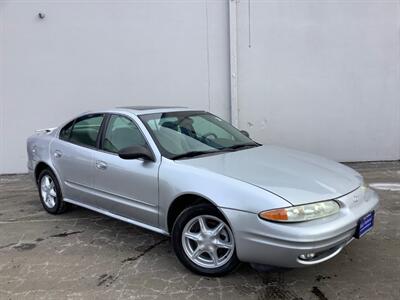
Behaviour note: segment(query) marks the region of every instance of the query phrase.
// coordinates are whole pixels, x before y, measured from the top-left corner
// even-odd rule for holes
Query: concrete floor
[[[75,208],[62,215],[57,216],[49,215],[42,209],[35,187],[26,175],[0,176],[0,299],[119,299],[215,299],[400,299],[400,187],[392,187],[393,191],[378,190],[381,197],[381,207],[376,216],[376,228],[360,240],[356,240],[334,259],[318,266],[287,271],[259,272],[244,264],[234,273],[226,277],[214,279],[195,275],[186,270],[175,258],[169,240],[162,236],[81,208]],[[351,165],[364,175],[368,183],[400,183],[400,162],[384,163],[360,163]]]

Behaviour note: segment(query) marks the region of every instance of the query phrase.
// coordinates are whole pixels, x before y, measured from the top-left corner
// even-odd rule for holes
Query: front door
[[[117,153],[124,148],[132,146],[141,146],[150,148],[145,138],[139,128],[134,121],[125,116],[114,114],[110,115],[100,145],[100,150],[96,152],[94,159],[95,167],[94,185],[96,190],[99,194],[98,202],[100,207],[115,214],[132,219],[139,222],[158,227],[158,172],[159,162],[150,161],[139,159],[126,160],[119,157]]]

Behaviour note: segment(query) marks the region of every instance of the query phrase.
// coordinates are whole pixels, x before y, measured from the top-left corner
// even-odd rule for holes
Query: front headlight
[[[339,211],[339,205],[336,201],[331,200],[303,205],[277,209],[265,211],[259,213],[259,217],[263,219],[271,221],[284,222],[299,222],[311,220],[320,218],[335,214]]]

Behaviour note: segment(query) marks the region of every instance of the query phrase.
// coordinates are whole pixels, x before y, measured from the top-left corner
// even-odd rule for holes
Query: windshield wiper
[[[220,148],[218,150],[204,151],[192,151],[185,153],[176,155],[170,158],[173,160],[184,158],[199,156],[201,155],[215,153],[227,151],[236,150],[240,148],[255,147],[259,146],[261,145],[255,142],[253,143],[249,143],[234,145],[230,147]]]
[[[256,147],[261,145],[260,144],[253,142],[255,143],[251,143],[239,144],[224,148],[221,149],[223,150],[234,150],[242,148],[252,147]]]
[[[173,160],[180,159],[180,158],[193,157],[205,154],[207,154],[219,152],[219,150],[215,150],[210,151],[192,151],[181,154],[176,155],[170,158]]]

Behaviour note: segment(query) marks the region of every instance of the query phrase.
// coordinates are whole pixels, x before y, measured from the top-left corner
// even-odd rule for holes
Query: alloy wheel
[[[233,234],[230,228],[220,219],[214,216],[208,215],[200,215],[190,220],[185,226],[182,233],[182,245],[186,254],[191,261],[197,265],[206,268],[217,268],[227,263],[233,255],[235,247]]]
[[[53,208],[56,204],[57,196],[55,184],[53,180],[49,175],[46,175],[42,177],[40,186],[40,190],[42,198],[45,204],[48,208]]]

